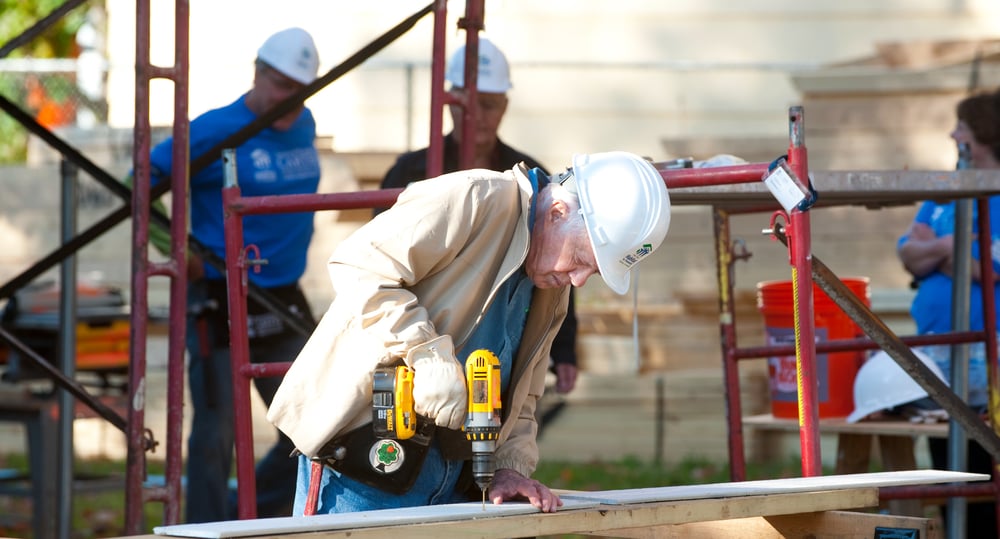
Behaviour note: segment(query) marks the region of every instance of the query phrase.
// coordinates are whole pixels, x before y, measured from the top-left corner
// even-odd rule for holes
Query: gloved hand
[[[414,372],[413,387],[414,409],[416,413],[433,420],[438,426],[459,430],[464,423],[467,415],[467,389],[464,370],[455,357],[453,346],[450,336],[444,335],[411,349],[408,354],[406,363],[412,366]]]

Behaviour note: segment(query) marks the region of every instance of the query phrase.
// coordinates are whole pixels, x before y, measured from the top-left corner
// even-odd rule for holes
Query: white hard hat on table
[[[509,70],[509,64],[504,54],[489,40],[485,38],[479,38],[479,60],[477,78],[477,88],[479,92],[492,93],[505,93],[512,87]],[[464,87],[465,43],[451,56],[446,74],[447,81],[454,87]]]
[[[927,397],[928,393],[902,369],[892,357],[881,350],[869,358],[860,368],[855,378],[853,390],[855,409],[845,420],[849,423],[856,422],[873,413],[898,406]],[[947,379],[934,361],[922,352],[913,349],[914,354],[939,378],[947,383]]]
[[[624,294],[629,290],[631,269],[660,246],[669,229],[671,209],[668,193],[662,176],[647,160],[627,152],[616,151],[573,156],[572,179],[560,177],[565,187],[576,191],[580,202],[581,210],[602,279],[616,294]]]
[[[293,27],[278,32],[270,36],[261,46],[258,51],[257,58],[279,72],[292,79],[303,84],[311,84],[317,76],[319,64],[318,52],[310,34],[302,28]]]

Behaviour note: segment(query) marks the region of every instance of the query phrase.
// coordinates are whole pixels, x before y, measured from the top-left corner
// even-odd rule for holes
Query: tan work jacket
[[[529,220],[533,191],[524,166],[504,172],[476,170],[458,172],[409,185],[392,209],[375,217],[338,246],[327,263],[336,298],[286,375],[268,411],[267,419],[289,436],[301,453],[312,458],[329,439],[371,421],[371,387],[373,370],[401,359],[410,364],[415,353],[448,355],[452,347],[460,348],[471,334],[502,283],[524,264],[530,239]],[[522,339],[513,364],[512,387],[507,389],[497,453],[497,468],[510,468],[530,477],[537,464],[535,407],[542,393],[551,343],[567,311],[569,289],[535,289]]]

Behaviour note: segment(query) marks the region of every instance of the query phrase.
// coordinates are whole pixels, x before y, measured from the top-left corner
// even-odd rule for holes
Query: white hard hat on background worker
[[[487,93],[505,93],[512,88],[509,64],[504,54],[488,38],[479,38],[479,58],[477,78],[477,91]],[[451,56],[446,74],[447,81],[454,87],[459,88],[464,87],[465,47],[464,43]]]
[[[292,79],[303,84],[308,85],[316,79],[319,65],[318,51],[310,34],[302,28],[293,27],[278,32],[268,37],[258,50],[257,58],[279,72]]]

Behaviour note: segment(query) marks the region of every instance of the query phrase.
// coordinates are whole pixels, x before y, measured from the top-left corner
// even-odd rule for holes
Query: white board
[[[858,488],[982,481],[989,480],[989,475],[935,470],[904,471],[807,477],[695,485],[602,491],[558,491],[564,504],[560,511],[595,508],[601,506],[751,496]],[[484,508],[480,502],[392,509],[338,514],[243,520],[155,527],[153,531],[158,535],[212,539],[352,529],[420,523],[471,520],[540,513],[538,509],[525,502],[508,502],[500,505],[486,504]]]
[[[498,505],[487,502],[484,508],[481,502],[463,503],[367,511],[363,512],[226,521],[219,522],[155,527],[153,531],[158,535],[214,539],[334,530],[460,520],[470,520],[536,513],[541,513],[538,509],[525,502],[508,502]],[[601,505],[597,500],[574,499],[565,501],[561,510],[581,509]]]
[[[696,485],[585,492],[579,491],[559,492],[565,504],[568,500],[587,500],[598,501],[604,505],[622,505],[626,504],[700,499],[833,490],[873,486],[880,487],[910,485],[924,485],[955,482],[989,481],[990,476],[986,474],[932,470],[904,471],[818,476]]]

